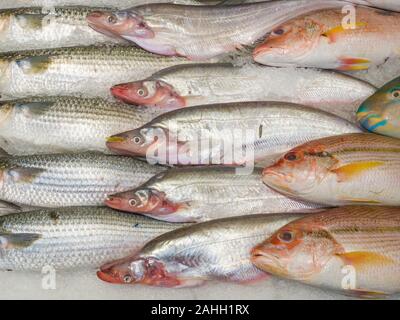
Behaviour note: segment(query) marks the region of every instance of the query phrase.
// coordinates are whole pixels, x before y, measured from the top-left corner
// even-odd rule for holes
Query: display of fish
[[[110,10],[96,11],[89,14],[87,20],[91,28],[114,38],[122,38],[130,41],[149,51],[164,55],[183,56],[193,60],[202,60],[238,50],[251,45],[271,31],[275,26],[299,15],[320,9],[342,7],[345,3],[341,1],[312,1],[287,0],[283,1],[272,1],[225,6],[193,6],[170,4],[152,4],[134,7],[130,9],[115,11]]]
[[[300,144],[317,138],[353,132],[360,132],[360,129],[346,120],[318,110],[294,104],[275,102],[253,102],[203,106],[175,110],[161,115],[140,128],[109,137],[106,145],[113,151],[122,154],[145,157],[150,161],[164,164],[197,165],[215,164],[234,165],[252,164],[255,162],[260,164],[270,163],[283,153]]]
[[[148,122],[162,112],[156,108],[150,108],[135,106],[129,106],[121,103],[109,102],[98,98],[88,99],[69,97],[42,97],[11,101],[0,102],[0,147],[10,154],[15,155],[93,151],[108,152],[105,142],[105,139],[112,134],[135,128]]]
[[[263,181],[269,186],[285,194],[300,199],[334,206],[338,205],[357,204],[400,206],[400,140],[366,133],[335,136],[316,140],[297,147],[287,153],[273,165],[264,169],[263,174]]]
[[[268,275],[252,265],[250,261],[250,250],[265,237],[265,234],[271,234],[289,222],[304,216],[304,214],[283,214],[279,215],[259,215],[221,219],[197,224],[166,233],[147,243],[139,253],[125,259],[104,265],[98,273],[98,277],[107,282],[124,284],[142,284],[166,287],[186,287],[200,285],[207,281],[214,280],[244,283],[254,282],[264,279]]]
[[[111,97],[109,89],[115,84],[143,79],[162,69],[179,64],[192,63],[183,58],[173,57],[161,57],[132,46],[115,45],[78,47],[12,52],[0,54],[0,92],[3,99],[10,99],[34,96],[58,96]]]
[[[357,119],[364,128],[374,133],[400,138],[400,78],[396,78],[381,88],[361,105],[357,113]]]
[[[27,270],[40,271],[45,267],[54,267],[57,271],[67,269],[88,268],[95,269],[105,263],[133,254],[152,238],[177,228],[181,224],[171,224],[136,215],[118,212],[108,208],[96,207],[69,207],[71,208],[44,209],[28,212],[12,214],[0,217],[0,235],[1,243],[0,270]]]
[[[273,235],[267,234],[266,240],[252,250],[252,262],[261,269],[271,274],[304,282],[316,286],[362,296],[378,297],[387,294],[400,292],[400,280],[398,276],[400,269],[400,209],[384,207],[346,207],[309,215],[291,222],[277,231]]]
[[[129,103],[172,109],[201,105],[223,103],[254,101],[278,101],[296,103],[307,105],[335,114],[351,121],[355,121],[355,113],[360,104],[368,97],[375,93],[376,88],[367,83],[339,73],[312,69],[290,68],[278,68],[255,65],[246,65],[242,67],[235,67],[231,64],[211,65],[200,65],[180,66],[168,68],[157,73],[146,79],[134,82],[116,85],[111,90],[112,94],[117,98]]]
[[[265,42],[255,48],[253,54],[255,61],[272,66],[296,66],[343,70],[363,70],[373,66],[381,65],[390,57],[399,56],[400,36],[392,32],[393,28],[400,27],[400,13],[365,7],[357,7],[354,12],[344,13],[339,9],[322,10],[294,19],[279,26],[266,38]]]
[[[97,8],[78,6],[80,7],[32,7],[13,9],[4,9],[0,10],[0,51],[4,52],[8,51],[51,48],[88,45],[99,43],[122,42],[122,40],[112,39],[95,31],[89,27],[86,21],[86,17],[90,12],[101,9]]]
[[[160,167],[150,165],[146,163],[132,158],[109,155],[98,153],[83,153],[79,154],[66,154],[36,155],[12,157],[0,157],[0,164],[2,176],[2,182],[0,186],[0,199],[8,202],[30,206],[45,207],[88,206],[102,205],[108,194],[130,190],[144,183],[154,175],[164,170]]]
[[[256,169],[251,174],[245,175],[238,174],[234,168],[206,168],[192,168],[172,169],[157,175],[144,184],[133,190],[109,196],[105,203],[112,208],[124,211],[144,214],[160,220],[175,222],[198,222],[227,217],[250,215],[253,214],[313,211],[322,207],[316,204],[295,201],[280,194],[265,186],[261,180],[262,169]]]

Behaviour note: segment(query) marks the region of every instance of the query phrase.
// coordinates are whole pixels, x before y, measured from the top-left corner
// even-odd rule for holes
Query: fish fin
[[[339,182],[342,182],[350,180],[363,173],[364,172],[377,167],[384,165],[384,162],[380,161],[367,161],[363,162],[359,162],[353,163],[334,169],[330,170],[336,174]]]
[[[1,200],[0,201],[0,216],[5,215],[12,213],[22,212],[23,211],[22,207],[19,206],[13,203]]]
[[[22,28],[37,29],[41,29],[45,20],[43,19],[47,16],[44,14],[19,14],[15,16],[18,25]]]
[[[32,168],[14,167],[15,168],[10,168],[7,172],[8,176],[14,181],[12,182],[26,183],[30,183],[34,181],[39,175],[45,171],[45,169],[36,168]]]
[[[20,108],[25,114],[33,117],[36,116],[41,116],[45,114],[55,103],[53,102],[48,102],[42,101],[44,102],[39,102],[21,103],[17,104],[17,108]]]
[[[359,23],[355,23],[354,28],[345,28],[341,25],[330,29],[323,33],[322,36],[326,37],[329,39],[329,43],[333,43],[336,42],[339,35],[345,32],[353,30],[356,30],[357,28],[364,27],[367,25],[365,22],[357,22]]]
[[[49,55],[44,55],[42,56],[37,56],[29,57],[18,60],[16,60],[17,65],[20,67],[25,74],[37,74],[45,72],[48,68],[50,63],[51,63],[51,59]]]
[[[350,290],[346,290],[345,294],[346,293],[349,293],[350,296],[353,296],[364,299],[383,299],[387,297],[388,295],[388,293],[376,291],[372,291],[363,289],[352,289]]]
[[[382,254],[373,252],[368,252],[358,251],[360,252],[355,252],[341,253],[337,254],[346,264],[351,265],[357,269],[361,269],[370,266],[377,266],[390,265],[396,262],[391,258]]]
[[[18,249],[25,248],[30,246],[36,241],[42,237],[41,234],[33,233],[0,233],[0,248],[4,250],[11,249]]]
[[[367,199],[357,198],[341,198],[341,200],[349,202],[359,203],[362,204],[366,204],[377,205],[381,204],[381,202],[376,200]]]
[[[369,59],[363,58],[345,57],[339,59],[339,67],[336,69],[343,71],[350,71],[365,70],[369,69],[371,62]]]

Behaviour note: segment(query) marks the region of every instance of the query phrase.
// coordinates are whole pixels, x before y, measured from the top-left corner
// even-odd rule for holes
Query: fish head
[[[146,23],[141,15],[132,10],[109,11],[106,10],[102,11],[93,11],[87,15],[87,21],[89,26],[96,31],[112,37],[131,38],[141,38],[146,39],[154,37],[154,33]]]
[[[260,269],[277,276],[300,280],[304,280],[320,272],[326,264],[341,248],[330,234],[330,233],[316,223],[303,223],[301,219],[285,226],[276,232],[262,243],[253,248],[251,252],[251,261]]]
[[[158,147],[159,137],[166,137],[162,129],[155,128],[151,127],[144,127],[114,135],[108,138],[106,144],[109,149],[119,154],[143,157],[147,157],[148,153],[154,150],[152,149]]]
[[[107,206],[116,209],[128,212],[139,213],[149,215],[166,215],[175,212],[176,208],[166,199],[166,194],[157,190],[145,187],[140,187],[136,189],[131,191],[114,194],[108,197],[105,202]]]
[[[174,109],[184,107],[186,104],[184,98],[177,93],[171,85],[161,80],[146,80],[142,81],[138,81],[124,84],[114,85],[111,89],[112,94],[117,98],[129,103],[154,107],[159,107],[169,109]]]
[[[163,287],[178,287],[182,285],[176,274],[168,272],[166,263],[154,257],[137,257],[135,258],[122,260],[109,264],[103,266],[100,271],[98,271],[97,275],[101,280],[112,283],[121,284],[140,284]]]
[[[313,48],[317,45],[322,32],[322,28],[320,24],[310,19],[303,18],[305,19],[296,19],[281,25],[276,28],[269,34],[264,42],[256,47],[253,52],[253,56],[255,61],[262,64],[274,66],[292,66],[294,65],[312,51]]]
[[[320,182],[327,177],[331,173],[331,169],[338,161],[328,152],[324,146],[317,141],[297,147],[291,150],[282,157],[274,164],[263,169],[262,176],[263,182],[270,187],[290,196],[306,195],[315,192]]]
[[[369,131],[380,134],[398,137],[400,137],[400,77],[393,80],[378,90],[377,92],[362,103],[357,112],[357,119],[362,126]]]

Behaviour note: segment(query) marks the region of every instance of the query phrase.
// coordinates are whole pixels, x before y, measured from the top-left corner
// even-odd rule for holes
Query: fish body
[[[11,157],[1,157],[0,160],[2,176],[0,189],[1,199],[12,203],[40,207],[91,206],[101,206],[107,195],[118,192],[126,191],[138,186],[164,169],[131,158],[95,153],[83,153],[79,154],[64,154],[38,155]]]
[[[103,35],[96,32],[87,25],[86,16],[91,12],[100,8],[85,7],[81,6],[77,7],[34,7],[28,6],[27,8],[9,9],[4,9],[0,10],[0,52],[20,50],[38,49],[64,47],[84,45],[90,45],[100,43],[123,42],[117,39],[111,39]]]
[[[396,206],[400,205],[399,189],[400,185],[400,143],[398,139],[365,133],[358,134],[356,133],[319,139],[294,148],[287,153],[271,166],[265,168],[263,172],[263,181],[269,186],[287,195],[294,196],[295,198],[334,206],[341,205],[379,205]]]
[[[103,207],[73,207],[69,208],[43,209],[35,211],[12,214],[0,217],[0,235],[1,243],[0,270],[9,270],[40,271],[45,267],[54,267],[57,271],[69,269],[96,268],[105,263],[133,254],[152,238],[179,227],[179,224],[170,224],[135,215],[122,213]]]
[[[251,174],[238,174],[234,168],[192,168],[172,169],[157,175],[144,184],[134,190],[108,196],[106,204],[113,208],[125,211],[144,214],[157,219],[174,222],[197,222],[235,216],[242,216],[254,214],[312,211],[322,207],[316,204],[295,201],[280,194],[265,186],[261,180],[261,169],[255,169]]]
[[[360,105],[357,114],[357,119],[364,128],[374,133],[400,138],[400,78],[396,78],[385,85]]]
[[[87,19],[89,24],[93,29],[110,36],[131,41],[149,51],[160,54],[167,55],[183,56],[193,60],[202,60],[238,50],[252,45],[259,39],[267,34],[275,26],[289,19],[308,12],[320,9],[342,6],[344,2],[338,1],[287,1],[269,1],[264,2],[224,6],[190,6],[171,4],[152,4],[134,7],[130,9],[119,11],[106,10],[94,12],[88,15]]]
[[[333,72],[313,69],[267,67],[253,64],[240,67],[235,67],[229,64],[213,65],[201,65],[196,65],[172,67],[161,71],[144,80],[114,86],[111,90],[115,97],[129,103],[172,109],[201,105],[253,101],[277,101],[297,103],[314,107],[337,115],[354,122],[356,108],[368,97],[375,93],[376,88],[364,82],[345,75]]]
[[[93,46],[21,51],[0,54],[0,92],[3,99],[11,99],[35,96],[78,96],[111,98],[109,89],[115,84],[143,79],[162,69],[178,64],[192,63],[184,59],[173,57],[160,57],[135,47],[120,45],[103,45],[101,46]]]
[[[145,157],[149,160],[162,163],[187,165],[202,164],[213,164],[236,165],[269,162],[292,147],[319,137],[329,136],[351,132],[360,132],[360,129],[349,122],[333,115],[307,107],[292,104],[276,102],[255,102],[202,106],[175,110],[161,115],[142,127],[132,131],[113,136],[108,139],[107,145],[111,150],[124,154]]]
[[[5,150],[8,154],[19,155],[49,153],[80,152],[91,151],[108,152],[105,141],[110,134],[115,134],[122,131],[131,129],[146,123],[162,112],[158,109],[135,106],[130,106],[120,103],[110,102],[97,98],[53,97],[39,97],[34,98],[10,101],[0,103],[0,147]]]
[[[262,240],[265,233],[270,234],[289,222],[304,215],[300,214],[284,214],[282,215],[260,215],[230,218],[215,220],[181,228],[173,232],[169,232],[147,243],[139,253],[128,258],[104,265],[98,273],[99,278],[112,283],[141,284],[168,287],[184,287],[200,285],[209,280],[228,281],[242,283],[255,282],[265,278],[266,274],[253,266],[250,262],[250,249]]]
[[[285,23],[275,29],[264,42],[255,48],[253,54],[255,61],[264,64],[274,66],[291,66],[314,67],[347,71],[367,69],[371,66],[377,66],[383,64],[389,57],[399,57],[400,35],[391,31],[400,25],[400,13],[365,7],[357,7],[348,11],[347,15],[355,14],[355,22],[347,17],[340,9],[323,10],[299,17]]]
[[[398,276],[400,269],[400,212],[399,208],[379,207],[344,207],[310,215],[291,222],[277,231],[272,235],[267,235],[266,240],[252,250],[252,261],[259,268],[274,275],[296,280],[319,287],[340,291],[344,293],[366,297],[382,297],[387,294],[398,293],[400,289],[400,280]]]

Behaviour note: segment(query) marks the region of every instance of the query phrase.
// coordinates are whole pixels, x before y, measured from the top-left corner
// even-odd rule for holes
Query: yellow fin
[[[353,178],[361,174],[365,171],[384,165],[383,161],[369,161],[365,162],[358,162],[350,164],[331,170],[333,172],[337,174],[338,179],[339,183]]]
[[[342,198],[341,200],[345,201],[358,203],[365,204],[381,204],[381,202],[376,200],[367,199],[357,198]]]
[[[386,298],[389,294],[385,292],[376,291],[372,291],[363,289],[352,289],[350,290],[346,290],[349,295],[364,299],[382,299]]]
[[[351,265],[357,269],[361,269],[365,267],[372,266],[381,266],[393,264],[395,263],[392,258],[386,256],[382,254],[373,252],[364,252],[361,251],[357,252],[351,252],[347,253],[337,254],[346,264]]]
[[[338,34],[343,33],[347,31],[350,31],[355,30],[359,27],[365,27],[367,23],[363,22],[358,22],[360,23],[355,23],[354,26],[349,26],[349,28],[344,28],[344,26],[342,25],[332,28],[324,33],[323,32],[323,36],[325,36],[329,38],[330,43],[335,42],[337,39]]]

